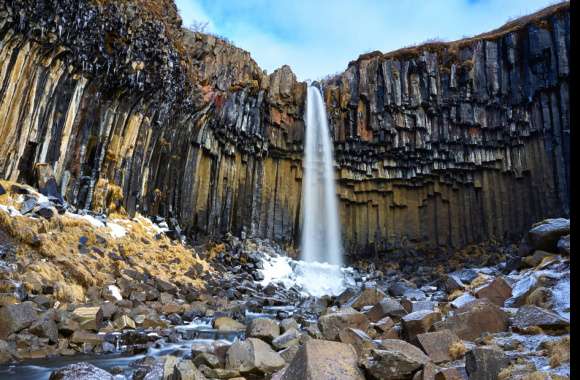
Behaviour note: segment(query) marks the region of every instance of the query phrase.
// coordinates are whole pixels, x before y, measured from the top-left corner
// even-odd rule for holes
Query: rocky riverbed
[[[402,252],[379,263],[358,262],[349,268],[313,265],[290,259],[282,248],[267,240],[226,236],[225,240],[192,247],[187,245],[176,222],[119,215],[102,216],[75,209],[50,192],[50,185],[38,189],[0,181],[0,376],[22,379],[440,379],[570,379],[570,266],[569,219],[547,219],[531,227],[518,246],[480,245],[446,255],[430,255],[416,251]]]

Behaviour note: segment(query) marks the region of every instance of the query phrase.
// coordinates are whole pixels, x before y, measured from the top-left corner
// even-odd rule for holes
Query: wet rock
[[[299,344],[300,334],[298,330],[292,328],[288,330],[281,335],[273,339],[272,343],[273,347],[279,350],[293,346]]]
[[[284,359],[277,353],[266,343],[259,339],[255,338],[249,338],[244,341],[236,341],[228,350],[226,356],[226,368],[238,370],[241,373],[255,373],[270,374],[284,367],[285,363]]]
[[[487,347],[478,347],[469,351],[466,355],[465,361],[466,365],[466,369],[470,380],[496,380],[501,370],[509,366],[509,361],[506,355],[500,350]]]
[[[278,324],[274,320],[267,318],[256,318],[251,321],[246,330],[246,336],[258,338],[271,343],[273,339],[277,338],[280,334],[280,328]]]
[[[403,334],[407,340],[414,341],[416,336],[429,331],[433,324],[441,320],[442,316],[440,312],[438,312],[427,310],[423,310],[412,313],[406,315],[401,319],[402,323],[402,328]]]
[[[235,369],[221,368],[211,368],[204,365],[200,365],[199,369],[207,378],[214,379],[231,379],[236,378],[240,376],[240,371]]]
[[[99,329],[103,326],[103,312],[101,307],[78,307],[73,312],[73,316],[79,323],[81,328],[88,330],[93,330],[95,331]]]
[[[476,300],[456,310],[455,314],[446,318],[445,320],[434,323],[433,327],[435,331],[440,331],[445,329],[449,329],[458,335],[460,339],[469,340],[474,340],[486,332],[490,333],[506,331],[508,319],[507,314],[494,304],[486,300]]]
[[[33,334],[39,337],[48,338],[50,343],[58,343],[58,328],[56,323],[57,315],[55,310],[50,310],[45,312],[41,317],[30,326],[29,331]]]
[[[365,288],[363,292],[354,298],[349,304],[352,308],[359,310],[368,305],[373,305],[379,302],[387,296],[384,293],[378,289],[374,288]]]
[[[339,336],[340,341],[343,343],[352,345],[355,349],[359,357],[366,355],[372,349],[376,347],[372,340],[364,331],[357,329],[352,328],[348,328],[340,331]]]
[[[392,380],[399,379],[410,379],[416,371],[420,370],[424,365],[430,362],[429,357],[424,354],[420,349],[404,341],[400,340],[387,339],[380,342],[379,348],[371,351],[371,356],[364,362],[364,366],[370,375],[378,379]]]
[[[328,314],[320,317],[319,322],[320,330],[325,339],[330,340],[338,340],[340,331],[345,328],[353,327],[367,332],[369,325],[369,321],[366,315],[363,314],[354,310],[346,310]]]
[[[298,351],[282,376],[281,380],[293,380],[297,379],[306,380],[332,379],[351,380],[364,380],[364,377],[357,365],[357,355],[352,346],[342,343],[324,340],[310,340],[303,345]]]
[[[195,365],[191,361],[187,360],[182,360],[174,367],[173,374],[170,380],[206,380],[206,378],[202,372],[197,369]]]
[[[565,235],[567,236],[563,236],[559,239],[557,244],[558,252],[565,255],[570,255],[570,235]]]
[[[245,331],[247,326],[231,318],[227,317],[220,317],[215,319],[213,323],[213,327],[221,331]]]
[[[506,281],[500,277],[497,277],[491,282],[476,289],[475,292],[475,296],[480,299],[487,299],[493,303],[499,306],[503,306],[505,301],[512,296],[512,290],[510,285]]]
[[[28,327],[39,317],[34,307],[34,303],[30,302],[25,302],[19,304],[7,305],[0,308],[0,339],[6,339],[10,334],[18,332]]]
[[[56,370],[51,373],[49,380],[113,380],[114,378],[110,373],[86,362],[80,362],[78,363],[71,364]]]
[[[520,308],[512,319],[510,324],[517,329],[525,329],[529,327],[537,326],[543,329],[564,329],[569,327],[570,323],[568,320],[549,310],[531,305],[527,305]]]
[[[396,320],[398,320],[408,313],[401,304],[396,300],[390,297],[386,297],[372,307],[367,313],[367,315],[370,321],[375,322],[384,318],[388,316]]]
[[[450,347],[455,343],[460,341],[459,337],[456,334],[449,330],[442,330],[435,332],[429,332],[417,335],[418,346],[429,356],[434,363],[442,363],[453,359],[450,354]]]

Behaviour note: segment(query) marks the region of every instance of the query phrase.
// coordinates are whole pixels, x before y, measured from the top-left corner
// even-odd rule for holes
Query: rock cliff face
[[[217,236],[229,231],[274,239],[291,245],[299,242],[304,103],[307,85],[298,82],[287,65],[267,76],[245,52],[216,37],[184,30],[173,2],[141,0],[123,2],[82,0],[2,1],[0,5],[0,175],[6,179],[33,183],[36,163],[51,163],[62,192],[70,203],[100,211],[125,209],[128,213],[160,214],[175,219],[194,238]],[[388,54],[372,53],[352,62],[344,73],[322,82],[335,143],[344,244],[350,253],[362,254],[407,244],[453,247],[490,239],[503,239],[518,235],[539,218],[567,214],[569,202],[569,8],[566,2],[486,35],[449,44],[429,44]]]

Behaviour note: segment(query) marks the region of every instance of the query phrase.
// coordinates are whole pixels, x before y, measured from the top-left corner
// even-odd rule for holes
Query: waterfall
[[[307,92],[306,115],[306,130],[303,185],[302,189],[303,211],[301,254],[302,260],[309,262],[316,262],[333,264],[339,266],[343,266],[341,238],[338,215],[337,198],[333,168],[333,151],[324,102],[318,88],[308,85]]]

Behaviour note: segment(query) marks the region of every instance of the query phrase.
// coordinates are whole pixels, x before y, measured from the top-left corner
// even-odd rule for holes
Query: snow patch
[[[262,286],[266,286],[271,283],[278,283],[287,288],[295,286],[299,288],[303,295],[308,295],[318,297],[325,295],[338,295],[344,291],[349,285],[354,285],[354,281],[352,278],[353,269],[341,267],[327,263],[307,262],[296,260],[283,256],[265,256],[263,260],[263,265],[264,269],[260,270],[265,279],[259,282]]]
[[[116,223],[109,222],[108,224],[107,222],[107,227],[109,227],[111,236],[115,238],[121,238],[125,236],[127,232],[125,228],[122,226]]]
[[[113,285],[109,285],[108,288],[111,293],[112,296],[119,301],[123,299],[119,288],[117,286]]]

